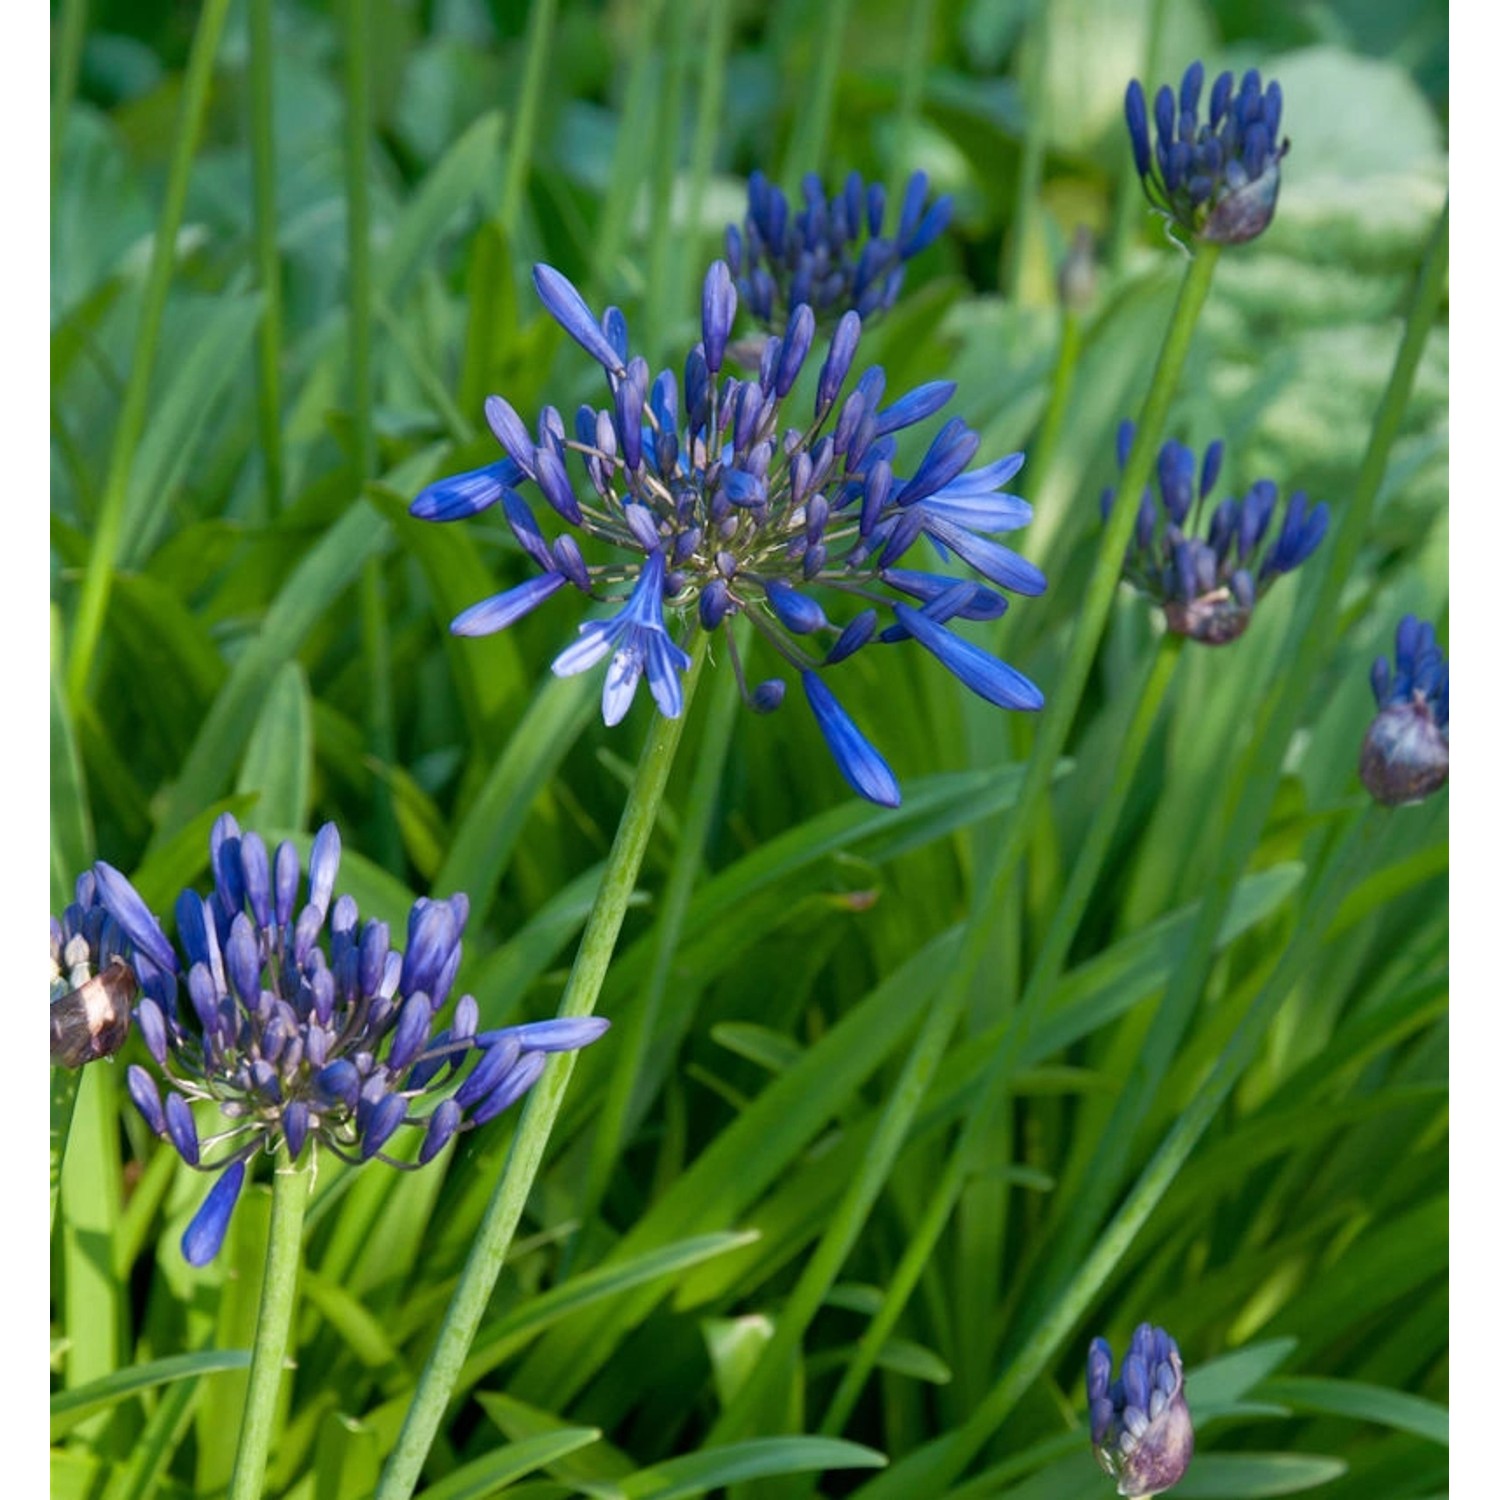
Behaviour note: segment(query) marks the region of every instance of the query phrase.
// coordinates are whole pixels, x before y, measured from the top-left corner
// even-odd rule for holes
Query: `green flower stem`
[[[1107,262],[1117,274],[1122,267],[1141,215],[1142,197],[1140,179],[1136,171],[1133,149],[1126,131],[1124,148],[1121,154],[1117,198]],[[1167,5],[1166,0],[1152,0],[1148,21],[1142,82],[1149,100],[1153,97],[1160,63]]]
[[[274,1424],[277,1396],[285,1369],[302,1249],[302,1232],[313,1176],[310,1152],[304,1165],[279,1162],[274,1173],[269,1243],[242,1423],[227,1500],[257,1500],[262,1494]]]
[[[1084,691],[1091,664],[1109,614],[1135,519],[1129,506],[1116,506],[1105,532],[1072,641],[1062,683],[1043,712],[1026,777],[1003,836],[973,884],[975,900],[953,968],[929,1011],[857,1174],[834,1211],[811,1258],[777,1320],[775,1332],[752,1371],[711,1432],[708,1445],[731,1441],[748,1432],[765,1403],[783,1388],[803,1336],[849,1254],[890,1171],[955,1028],[966,1009],[992,933],[1001,913],[1008,882],[1044,807],[1058,759]],[[1209,246],[1190,264],[1166,335],[1119,492],[1140,492],[1164,429],[1167,413],[1216,264],[1218,248]]]
[[[1006,1088],[1017,1060],[1057,980],[1104,861],[1181,654],[1182,637],[1168,635],[1148,667],[1145,684],[1135,696],[1135,709],[1113,761],[1113,774],[1104,804],[1092,815],[1088,835],[1073,865],[1064,894],[1052,917],[1042,951],[1027,980],[1012,1023],[981,1077],[978,1097],[966,1119],[960,1139],[885,1290],[881,1306],[861,1338],[819,1428],[825,1435],[839,1432],[849,1418],[878,1357],[911,1296],[968,1179],[980,1166],[980,1155],[1007,1097]]]
[[[921,106],[930,50],[934,0],[912,0],[908,7],[908,27],[897,114],[897,140],[908,149],[912,149],[912,134]]]
[[[1028,34],[1021,88],[1026,117],[1011,217],[1011,231],[1004,256],[1001,281],[1001,293],[1009,300],[1016,300],[1023,277],[1027,247],[1031,236],[1045,153],[1046,129],[1047,60],[1049,43],[1049,5],[1034,6]]]
[[[1224,805],[1232,811],[1230,826],[1206,886],[1186,953],[1174,968],[1139,1055],[1085,1170],[1059,1192],[1051,1216],[1058,1230],[1044,1250],[1052,1270],[1039,1295],[1040,1302],[1053,1296],[1087,1247],[1124,1182],[1136,1136],[1188,1026],[1213,965],[1218,935],[1235,889],[1257,845],[1278,784],[1288,744],[1302,718],[1312,687],[1336,641],[1340,601],[1357,561],[1388,459],[1402,420],[1420,356],[1446,288],[1448,214],[1445,206],[1429,246],[1398,353],[1349,502],[1337,524],[1316,587],[1305,587],[1287,637],[1298,644],[1259,710],[1244,753],[1224,787]],[[1128,470],[1118,494],[1130,497],[1141,489]],[[1138,436],[1132,458],[1157,449]],[[1114,519],[1133,520],[1132,506],[1116,505]]]
[[[816,64],[810,88],[795,78],[791,83],[805,103],[793,111],[795,123],[783,167],[783,179],[788,185],[800,182],[807,173],[818,171],[823,163],[832,119],[845,33],[852,8],[852,0],[824,0],[822,7],[822,27],[814,53]]]
[[[673,202],[679,176],[682,112],[693,28],[684,16],[668,28],[666,66],[656,123],[655,166],[651,178],[651,222],[657,230],[648,236],[645,320],[645,343],[656,348],[668,342],[667,318],[682,279],[681,264],[685,238],[673,224]]]
[[[645,1102],[639,1097],[643,1062],[651,1042],[700,866],[709,822],[718,803],[720,782],[739,705],[739,688],[733,672],[723,671],[714,679],[677,846],[676,858],[662,894],[650,970],[643,990],[634,998],[618,1029],[605,1099],[595,1133],[581,1215],[586,1222],[598,1207],[630,1127],[631,1117]]]
[[[375,1500],[405,1500],[412,1494],[504,1262],[566,1092],[577,1055],[563,1052],[554,1056],[529,1096],[503,1171],[477,1233],[433,1349],[417,1385],[398,1439],[382,1474]],[[707,649],[707,637],[700,633],[693,643],[691,667],[685,677],[683,714],[672,720],[655,713],[636,773],[559,1009],[559,1017],[592,1015],[655,821]]]
[[[1018,1345],[1018,1355],[967,1420],[922,1464],[923,1493],[942,1493],[984,1446],[1053,1358],[1164,1195],[1236,1082],[1252,1061],[1279,1008],[1314,959],[1340,903],[1374,866],[1380,840],[1390,827],[1390,814],[1367,805],[1344,833],[1303,913],[1292,941],[1198,1092],[1174,1125],[1121,1208],[1070,1281],[1064,1294]],[[882,1500],[879,1480],[869,1491],[871,1500]],[[895,1478],[910,1480],[893,1469],[892,1495],[899,1492]]]
[[[204,0],[186,69],[161,214],[156,231],[124,397],[113,436],[104,489],[71,635],[66,681],[71,702],[82,701],[99,648],[122,532],[131,466],[144,428],[151,378],[175,261],[191,166],[206,115],[215,56],[230,0]]]
[[[54,1065],[51,1069],[50,1092],[50,1147],[49,1166],[50,1200],[49,1232],[55,1226],[64,1157],[83,1070]]]
[[[557,11],[557,0],[534,0],[528,12],[522,82],[508,149],[498,219],[512,237],[524,192],[528,181],[542,93]]]
[[[51,192],[55,199],[57,179],[68,116],[76,91],[87,28],[87,0],[63,0],[52,95],[50,170]]]
[[[250,129],[254,199],[254,234],[257,277],[263,300],[259,329],[257,369],[257,412],[264,467],[268,514],[274,518],[281,509],[284,481],[282,437],[280,368],[282,311],[276,211],[274,130],[272,0],[249,0],[249,65]]]
[[[694,139],[691,147],[687,197],[686,236],[690,245],[696,247],[703,238],[703,209],[722,112],[734,6],[725,0],[703,0],[708,19],[697,98]],[[680,299],[689,317],[699,295],[691,277],[680,277]],[[712,250],[694,255],[692,264],[701,264],[722,253],[717,224],[714,228]]]

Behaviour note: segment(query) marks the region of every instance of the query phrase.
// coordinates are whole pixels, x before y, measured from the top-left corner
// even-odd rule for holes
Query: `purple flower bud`
[[[170,1091],[166,1098],[164,1112],[166,1131],[178,1153],[189,1166],[198,1166],[200,1158],[199,1142],[196,1127],[190,1107],[180,1095]]]
[[[533,268],[533,281],[539,296],[548,311],[570,336],[609,372],[617,375],[623,372],[624,361],[611,344],[574,285],[561,273],[543,263]]]
[[[1192,1423],[1185,1398],[1182,1362],[1175,1342],[1162,1330],[1145,1323],[1136,1330],[1118,1382],[1111,1383],[1112,1355],[1107,1342],[1095,1338],[1089,1349],[1086,1386],[1089,1404],[1091,1437],[1098,1462],[1118,1481],[1119,1494],[1129,1497],[1150,1497],[1170,1488],[1182,1478],[1192,1457],[1194,1442]]]
[[[496,1085],[471,1111],[470,1119],[473,1126],[481,1126],[497,1116],[526,1093],[540,1077],[546,1062],[546,1055],[540,1052],[524,1053]]]
[[[424,1139],[418,1153],[418,1164],[425,1165],[437,1155],[453,1136],[462,1122],[463,1110],[454,1099],[450,1098],[442,1101],[428,1118]]]
[[[710,267],[703,285],[702,308],[703,352],[709,373],[716,376],[722,366],[725,351],[735,315],[737,298],[730,267],[723,260],[715,260]]]
[[[189,1264],[200,1268],[208,1264],[215,1258],[223,1244],[230,1218],[243,1184],[245,1165],[242,1160],[235,1160],[223,1170],[185,1231],[181,1243],[183,1257]]]

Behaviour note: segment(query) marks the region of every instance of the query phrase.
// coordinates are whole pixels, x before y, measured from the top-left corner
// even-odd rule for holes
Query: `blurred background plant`
[[[252,0],[62,0],[54,7],[52,369],[52,911],[96,857],[120,867],[156,911],[203,876],[208,827],[225,810],[272,842],[337,819],[346,839],[342,879],[365,913],[400,922],[418,894],[470,893],[463,974],[488,1027],[552,1015],[647,722],[645,699],[616,731],[598,724],[596,681],[550,679],[555,619],[456,641],[446,625],[465,605],[525,578],[528,562],[491,514],[454,529],[410,521],[405,507],[428,480],[496,458],[481,401],[500,391],[522,412],[590,399],[597,374],[530,295],[531,264],[559,266],[597,307],[617,302],[652,362],[677,362],[694,338],[701,278],[758,167],[796,202],[805,170],[900,185],[918,169],[955,204],[949,229],[909,263],[900,300],[867,330],[855,367],[885,363],[893,390],[951,378],[986,463],[1023,446],[1034,525],[1010,539],[1049,575],[1048,594],[974,634],[1048,690],[1092,562],[1117,422],[1140,402],[1183,263],[1142,200],[1121,111],[1127,80],[1175,83],[1190,60],[1280,80],[1290,149],[1271,228],[1223,257],[1172,414],[1171,435],[1197,450],[1226,438],[1225,494],[1268,476],[1329,503],[1336,540],[1446,184],[1446,8],[1413,0],[1206,4],[1201,0],[986,0],[864,5],[458,0],[337,6]],[[1291,632],[1298,600],[1328,565],[1329,544],[1259,606],[1251,639],[1179,661],[1077,930],[1009,1074],[1009,1101],[870,1378],[829,1410],[1044,945],[1158,646],[1150,605],[1122,589],[1046,815],[1028,841],[974,997],[780,1397],[731,1443],[707,1438],[744,1383],[884,1112],[1038,728],[974,699],[920,651],[849,662],[839,694],[903,771],[899,812],[852,804],[807,715],[739,716],[727,672],[705,687],[600,1007],[618,1030],[583,1057],[514,1253],[427,1468],[431,1494],[800,1493],[856,1489],[876,1455],[919,1456],[974,1414],[1085,1251],[1062,1234],[1225,846],[1225,773],[1252,741],[1253,712],[1308,646]],[[1083,1381],[1087,1338],[1159,1322],[1181,1345],[1199,1452],[1176,1494],[1424,1497],[1446,1488],[1446,800],[1368,815],[1356,772],[1373,660],[1409,612],[1447,638],[1447,342],[1442,321],[1427,340],[1370,522],[1202,992],[1126,1156],[1140,1173],[1294,943],[1301,962],[1260,1047],[1143,1230],[1114,1254],[1103,1289],[951,1494],[1046,1500],[1108,1491],[1090,1456]],[[248,1183],[222,1256],[193,1272],[176,1248],[202,1187],[129,1109],[117,1063],[83,1071],[54,1235],[54,1496],[212,1495],[227,1483],[267,1232],[269,1188]],[[319,1169],[295,1339],[298,1366],[272,1452],[268,1492],[320,1499],[370,1494],[501,1161],[507,1124],[414,1175]],[[1376,831],[1358,877],[1309,931],[1354,824]],[[1092,276],[1057,277],[1079,229],[1096,245]]]

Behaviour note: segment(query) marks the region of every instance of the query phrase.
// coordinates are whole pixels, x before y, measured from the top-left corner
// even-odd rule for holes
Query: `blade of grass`
[[[257,384],[257,415],[263,465],[267,514],[274,519],[281,511],[284,480],[284,465],[281,428],[282,297],[278,248],[275,155],[273,0],[249,0],[249,124],[253,185],[256,280],[263,299],[258,331]]]

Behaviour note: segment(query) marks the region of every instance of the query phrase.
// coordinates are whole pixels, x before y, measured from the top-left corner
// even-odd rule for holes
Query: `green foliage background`
[[[404,508],[425,481],[496,456],[479,408],[493,390],[525,413],[599,398],[596,373],[535,304],[528,270],[544,260],[629,315],[634,346],[677,365],[694,336],[700,278],[757,165],[789,189],[808,167],[900,183],[918,166],[957,201],[954,229],[911,266],[903,299],[860,347],[896,388],[946,375],[988,461],[1021,446],[1037,522],[1019,541],[1052,583],[988,630],[987,643],[1046,688],[1058,675],[1089,568],[1117,420],[1139,406],[1183,263],[1139,203],[1119,111],[1129,77],[1175,78],[1192,57],[1281,79],[1292,148],[1272,229],[1224,258],[1174,411],[1173,433],[1196,447],[1224,435],[1233,492],[1264,474],[1340,509],[1354,482],[1446,178],[1446,9],[1412,0],[1206,4],[1188,0],[828,0],[824,5],[600,0],[371,0],[370,129],[351,154],[344,9],[233,0],[195,113],[189,58],[221,1],[64,0],[54,13],[52,367],[52,910],[96,856],[127,869],[154,906],[205,876],[208,825],[225,808],[272,840],[338,820],[360,909],[400,923],[415,894],[465,889],[474,901],[462,978],[490,1025],[551,1014],[619,812],[647,709],[608,732],[597,721],[598,678],[552,680],[547,665],[573,628],[560,605],[484,641],[446,635],[457,610],[528,572],[501,524],[419,525]],[[428,1495],[848,1494],[887,1456],[882,1496],[928,1495],[905,1461],[957,1430],[1014,1362],[1086,1250],[1067,1229],[1221,851],[1254,712],[1302,651],[1324,651],[1210,978],[1128,1155],[1138,1174],[1275,968],[1363,795],[1353,769],[1371,707],[1365,673],[1407,610],[1447,623],[1447,339],[1431,335],[1334,641],[1296,639],[1293,604],[1327,557],[1278,587],[1237,646],[1184,656],[1069,957],[1011,1077],[1012,1100],[841,1436],[875,1451],[775,1439],[814,1433],[949,1156],[1105,790],[1158,628],[1145,603],[1122,591],[1047,815],[1005,904],[983,980],[784,1388],[748,1416],[749,1449],[713,1438],[893,1100],[892,1088],[1016,788],[1034,727],[969,699],[924,652],[863,653],[841,671],[840,694],[903,779],[900,813],[854,805],[801,705],[733,722],[721,775],[694,791],[692,773],[735,702],[710,672],[600,1008],[618,1029],[582,1058],[518,1245],[427,1473]],[[1041,1377],[1029,1384],[953,1495],[1067,1499],[1110,1491],[1089,1457],[1080,1381],[1087,1338],[1158,1321],[1182,1344],[1200,1441],[1183,1500],[1298,1493],[1419,1500],[1447,1489],[1447,796],[1392,814],[1223,1111]],[[219,1262],[191,1272],[176,1244],[205,1187],[122,1106],[120,1066],[88,1068],[73,1122],[53,1251],[55,1497],[215,1495],[228,1481],[269,1196],[249,1191]],[[369,1495],[513,1128],[504,1118],[421,1174],[320,1166],[296,1336],[297,1369],[273,1456],[270,1492],[312,1500]],[[638,1072],[619,1079],[620,1034],[647,992],[662,895],[701,801],[708,824],[700,869]],[[1078,225],[1096,233],[1102,265],[1058,426],[1039,432],[1058,388],[1057,264]],[[349,255],[349,204],[369,220],[368,262]],[[599,1126],[612,1087],[628,1106],[617,1139]]]

